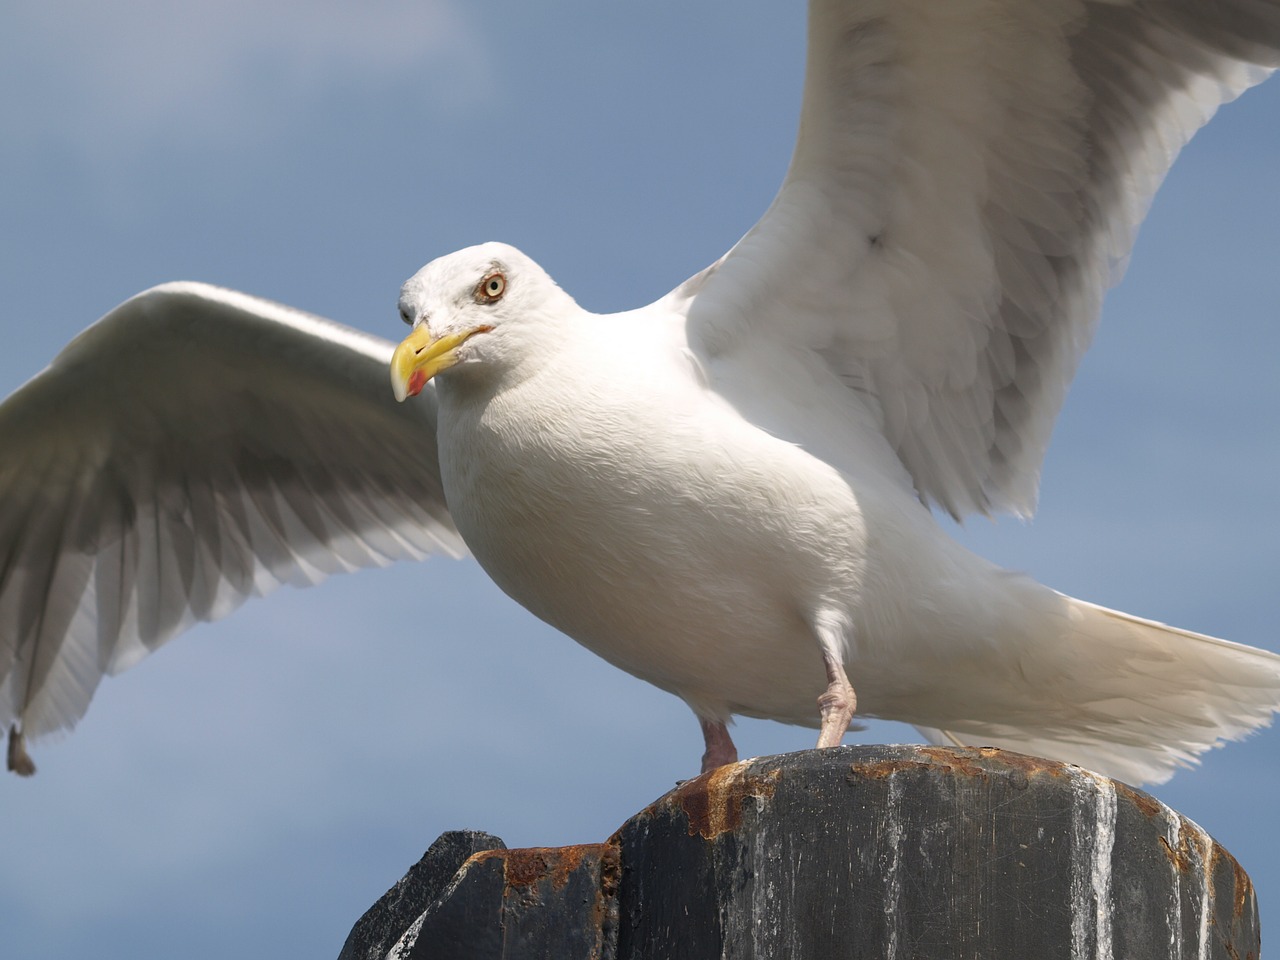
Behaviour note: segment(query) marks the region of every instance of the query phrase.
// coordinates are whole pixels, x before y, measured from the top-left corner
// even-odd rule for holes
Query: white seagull
[[[931,512],[1032,514],[1043,452],[1072,374],[1091,337],[1105,288],[1119,276],[1143,212],[1178,150],[1214,110],[1280,65],[1280,0],[971,0],[810,0],[808,64],[798,143],[778,197],[756,226],[725,256],[649,307],[607,317],[586,313],[527,256],[501,243],[473,247],[432,262],[404,285],[399,311],[415,329],[400,346],[234,291],[183,282],[150,289],[108,313],[0,406],[0,720],[9,730],[9,769],[32,772],[26,740],[77,723],[102,676],[126,668],[195,621],[222,617],[249,596],[365,565],[469,549],[506,593],[602,657],[687,701],[703,725],[705,770],[737,758],[727,725],[736,713],[821,728],[818,746],[838,744],[856,711],[914,723],[935,743],[990,744],[1073,762],[1135,782],[1161,781],[1211,747],[1268,723],[1280,704],[1280,657],[1078,601],[975,557],[944,534]]]

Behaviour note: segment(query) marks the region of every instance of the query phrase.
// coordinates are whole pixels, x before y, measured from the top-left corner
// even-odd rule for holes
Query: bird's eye
[[[399,309],[400,317],[405,324],[411,326],[413,325],[413,318],[411,313],[408,308],[400,304]]]
[[[505,292],[507,284],[504,274],[500,272],[493,272],[484,277],[477,286],[474,293],[474,299],[480,304],[492,304],[501,299]]]

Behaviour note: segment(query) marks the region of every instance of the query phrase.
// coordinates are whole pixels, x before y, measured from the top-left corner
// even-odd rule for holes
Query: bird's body
[[[521,604],[613,663],[684,698],[708,716],[753,715],[816,726],[815,695],[825,681],[811,630],[816,617],[836,617],[851,625],[845,656],[877,674],[889,673],[900,625],[921,621],[927,609],[950,609],[966,589],[959,571],[970,557],[974,571],[993,569],[945,537],[925,509],[869,457],[861,470],[836,468],[806,451],[803,434],[771,434],[752,423],[706,383],[707,371],[687,347],[683,318],[657,309],[600,317],[574,308],[555,358],[516,384],[495,383],[480,375],[442,378],[439,385],[441,474],[452,517],[476,558],[501,587]],[[867,704],[893,701],[891,689],[868,683]],[[815,416],[796,401],[795,426]],[[982,631],[984,615],[960,633]],[[809,435],[828,425],[810,423]]]
[[[874,420],[828,369],[794,369],[780,391],[770,391],[775,375],[708,352],[669,297],[641,310],[601,317],[582,310],[522,253],[502,244],[484,244],[429,264],[406,286],[424,318],[445,316],[435,299],[453,300],[454,286],[500,266],[512,291],[537,285],[537,306],[518,314],[523,328],[515,351],[499,344],[497,361],[462,362],[437,375],[441,477],[451,516],[476,559],[508,596],[613,664],[683,698],[701,719],[722,723],[739,714],[817,727],[816,696],[825,686],[821,637],[829,637],[858,693],[859,713],[914,723],[934,738],[959,742],[1001,742],[1147,780],[1271,709],[1280,661],[1270,654],[1165,627],[1074,600],[980,558],[948,537],[920,500]],[[751,390],[735,405],[725,383],[762,384],[768,428],[754,421]],[[1208,678],[1190,667],[1204,660],[1219,663]],[[841,451],[830,462],[810,450]]]
[[[685,699],[702,721],[709,765],[734,755],[724,724],[736,713],[822,727],[819,746],[839,742],[855,704],[862,713],[914,722],[933,740],[1013,746],[1137,781],[1163,779],[1211,746],[1266,724],[1280,705],[1280,657],[1078,602],[978,558],[947,537],[930,512],[1031,514],[1051,426],[1094,327],[1104,288],[1120,272],[1144,208],[1179,147],[1214,110],[1280,65],[1280,1],[1163,2],[812,0],[804,103],[794,159],[773,206],[730,252],[650,306],[606,317],[586,313],[523,253],[495,243],[435,259],[403,286],[399,312],[415,331],[398,347],[242,295],[191,285],[148,291],[115,310],[0,409],[0,721],[12,722],[11,765],[23,769],[22,737],[73,725],[104,672],[122,669],[196,619],[209,619],[278,584],[456,546],[455,530],[500,587],[530,610],[613,663]],[[73,385],[113,400],[70,419],[65,398]],[[384,389],[388,361],[397,398],[424,395],[397,410]]]
[[[821,657],[794,657],[797,641],[809,645],[807,622],[827,609],[846,615],[859,607],[867,536],[858,499],[839,472],[788,441],[757,429],[701,383],[696,360],[683,349],[680,318],[642,312],[602,318],[576,311],[561,354],[515,385],[441,381],[440,467],[451,514],[477,560],[507,593],[541,617],[620,667],[681,696],[710,717],[744,713],[816,724],[814,697],[823,684]],[[725,669],[736,660],[750,662],[750,670]],[[666,328],[671,336],[653,337],[654,328]]]

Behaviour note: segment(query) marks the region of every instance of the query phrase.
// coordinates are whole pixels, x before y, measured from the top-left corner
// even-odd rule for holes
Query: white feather
[[[768,213],[700,283],[687,308],[693,335],[715,354],[739,341],[816,351],[853,389],[848,406],[871,404],[922,498],[956,516],[977,512],[1033,513],[1041,463],[1069,382],[1093,332],[1105,288],[1120,278],[1141,219],[1179,149],[1219,106],[1266,76],[1280,61],[1280,6],[1268,1],[1085,3],[1074,0],[862,0],[816,0],[810,5],[809,56],[799,137],[788,176]]]

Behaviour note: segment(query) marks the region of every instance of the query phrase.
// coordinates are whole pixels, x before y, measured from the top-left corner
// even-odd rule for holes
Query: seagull
[[[8,768],[33,773],[27,741],[76,724],[103,676],[124,670],[193,623],[225,616],[249,597],[369,565],[469,551],[505,593],[606,660],[686,701],[702,725],[704,771],[738,758],[728,727],[738,714],[817,728],[819,748],[839,744],[855,715],[906,720],[933,743],[999,746],[1079,764],[1136,783],[1162,781],[1212,747],[1268,724],[1280,704],[1280,656],[1078,601],[981,559],[948,537],[935,515],[1033,514],[1041,464],[1064,395],[1152,195],[1182,145],[1219,107],[1280,66],[1280,4],[1274,0],[1115,3],[1033,0],[959,4],[810,0],[805,89],[796,148],[776,200],[731,251],[651,305],[607,317],[583,311],[532,259],[507,244],[486,243],[434,260],[403,285],[398,310],[413,331],[398,345],[247,294],[194,283],[164,284],[133,297],[88,328],[0,408],[0,720],[9,731]]]

